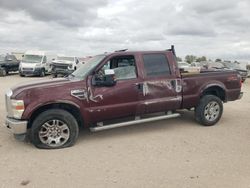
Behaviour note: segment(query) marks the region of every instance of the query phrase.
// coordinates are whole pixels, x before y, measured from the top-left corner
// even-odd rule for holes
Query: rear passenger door
[[[182,99],[181,94],[181,80],[175,76],[175,72],[168,59],[173,56],[168,56],[165,52],[159,53],[145,53],[141,54],[141,60],[144,68],[143,79],[141,86],[143,90],[140,96],[145,106],[145,113],[149,113],[165,111],[172,110],[180,108]]]

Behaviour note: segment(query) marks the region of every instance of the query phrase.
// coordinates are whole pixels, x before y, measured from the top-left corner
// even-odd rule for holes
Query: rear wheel
[[[37,147],[39,148],[54,149],[62,148],[72,146],[75,142],[78,136],[79,130],[78,124],[75,118],[68,112],[64,110],[58,109],[52,109],[41,113],[34,121],[32,124],[31,131],[31,135],[30,135],[32,143]]]
[[[211,126],[217,123],[220,119],[223,112],[223,105],[221,99],[216,96],[212,95],[206,95],[202,97],[199,104],[196,108],[195,111],[195,115],[196,121],[197,121],[203,125],[207,126]]]

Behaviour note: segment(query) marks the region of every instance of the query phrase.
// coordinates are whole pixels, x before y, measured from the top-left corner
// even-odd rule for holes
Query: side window
[[[46,63],[47,62],[47,58],[48,57],[44,56],[43,61],[42,63]]]
[[[111,59],[105,64],[99,72],[100,72],[99,75],[103,75],[104,74],[104,70],[111,69],[113,69],[115,73],[115,78],[118,80],[133,79],[137,77],[136,66],[135,60],[134,56],[129,55],[127,56],[118,56]]]
[[[170,69],[168,61],[165,55],[163,54],[144,54],[143,57],[144,66],[145,70],[147,76],[152,77],[159,76],[163,76],[170,75]]]

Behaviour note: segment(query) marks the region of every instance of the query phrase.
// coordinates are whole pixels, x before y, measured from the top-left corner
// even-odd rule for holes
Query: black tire
[[[48,149],[56,149],[68,147],[72,146],[75,142],[77,138],[79,133],[79,129],[78,124],[76,120],[73,116],[73,115],[68,112],[64,110],[58,109],[52,109],[41,113],[33,122],[32,124],[30,136],[31,141],[37,148]],[[56,135],[51,136],[53,135],[51,134],[61,134],[60,133],[56,132],[58,130],[51,130],[53,131],[49,130],[55,127],[51,127],[49,127],[46,132],[46,128],[49,123],[51,125],[50,121],[54,123],[54,121],[59,121],[65,124],[61,125],[60,126],[67,127],[65,130],[67,130],[65,134],[69,134],[69,136],[67,139],[61,140],[62,139],[61,135],[60,136]],[[49,144],[43,143],[45,142],[49,142],[49,139],[54,139]],[[60,143],[62,145],[57,145],[55,140],[57,139]],[[61,133],[63,133],[65,131],[61,129]],[[55,138],[53,136],[56,136],[61,138]],[[57,123],[58,127],[59,127],[59,123],[58,125]],[[46,139],[47,136],[47,141]]]
[[[24,75],[20,72],[19,71],[19,76],[22,77],[26,76]]]
[[[57,74],[53,74],[53,78],[57,78],[59,76]]]
[[[45,75],[45,71],[46,70],[42,69],[40,75],[40,77],[44,77]]]
[[[221,99],[216,96],[212,95],[206,95],[201,98],[201,99],[198,106],[196,107],[195,112],[195,117],[196,121],[205,126],[211,126],[216,124],[220,119],[223,112],[223,104],[221,100]],[[211,105],[211,106],[208,105],[212,104]]]
[[[5,68],[2,68],[0,71],[0,76],[4,76],[3,77],[7,75],[8,74]]]

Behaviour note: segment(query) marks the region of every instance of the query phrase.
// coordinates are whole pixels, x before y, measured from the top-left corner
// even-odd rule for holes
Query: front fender
[[[79,109],[80,112],[80,106],[77,104],[71,101],[63,100],[56,100],[54,101],[48,101],[44,103],[38,103],[34,105],[31,104],[26,107],[21,119],[25,119],[26,120],[30,119],[30,118],[34,112],[35,112],[39,109],[46,106],[56,104],[63,104],[72,105],[78,109]]]

